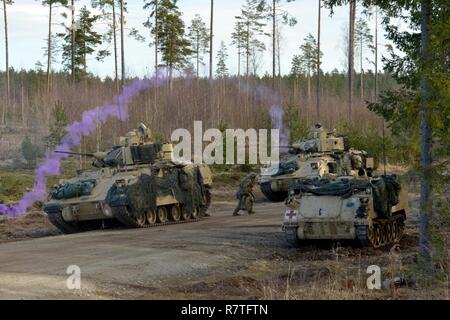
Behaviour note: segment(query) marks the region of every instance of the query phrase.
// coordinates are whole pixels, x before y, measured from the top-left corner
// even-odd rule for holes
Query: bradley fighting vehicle
[[[119,145],[104,153],[87,154],[95,158],[93,165],[95,170],[81,172],[75,177],[62,183],[54,189],[44,209],[52,223],[64,233],[72,233],[120,225],[136,228],[195,221],[206,215],[210,202],[210,188],[212,184],[212,175],[208,166],[188,163],[177,163],[173,161],[173,148],[171,144],[162,144],[154,143],[150,130],[141,124],[139,128],[122,137]]]
[[[358,240],[362,246],[372,246],[376,248],[399,241],[403,233],[408,201],[407,194],[407,186],[400,183],[397,175],[386,175],[378,177],[340,177],[333,181],[325,179],[316,179],[308,180],[290,187],[289,196],[285,202],[287,207],[284,215],[283,228],[289,242],[296,244],[300,240],[317,239],[340,240],[349,239]]]
[[[367,156],[367,152],[351,149],[347,138],[326,130],[319,123],[311,129],[306,139],[294,143],[289,147],[289,153],[281,156],[278,168],[272,171],[265,167],[261,168],[261,176],[258,182],[262,192],[270,201],[284,201],[288,195],[289,186],[300,182],[306,179],[325,177],[334,178],[341,176],[345,176],[356,175],[360,169],[372,170],[374,166],[374,159]]]

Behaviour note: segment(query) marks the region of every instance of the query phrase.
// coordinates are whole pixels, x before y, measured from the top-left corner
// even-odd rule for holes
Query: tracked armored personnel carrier
[[[206,215],[210,202],[210,188],[212,184],[211,172],[208,166],[178,163],[173,162],[173,149],[171,144],[159,144],[153,142],[150,130],[142,125],[122,138],[120,145],[105,153],[87,154],[95,158],[93,170],[81,172],[74,178],[64,181],[51,192],[50,200],[43,209],[48,215],[49,221],[64,233],[73,233],[107,227],[122,226],[138,228],[197,221]]]
[[[372,246],[376,248],[399,241],[402,236],[408,207],[407,196],[407,186],[400,183],[396,175],[388,175],[374,178],[341,177],[335,181],[313,180],[291,186],[289,196],[286,200],[286,209],[283,220],[283,229],[289,242],[296,244],[302,240],[324,239],[331,240],[357,240],[362,246]]]
[[[289,186],[301,182],[306,179],[319,178],[323,177],[334,178],[341,176],[357,176],[359,169],[372,170],[374,167],[374,160],[364,151],[355,150],[350,148],[347,138],[326,130],[318,123],[309,133],[306,139],[294,143],[289,147],[289,153],[282,156],[277,170],[270,170],[264,167],[261,170],[261,175],[258,181],[261,190],[265,197],[271,201],[284,201],[288,195]]]

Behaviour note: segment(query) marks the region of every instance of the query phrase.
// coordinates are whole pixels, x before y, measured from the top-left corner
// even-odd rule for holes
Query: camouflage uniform
[[[253,209],[253,205],[255,198],[253,194],[253,187],[255,186],[256,180],[257,175],[255,173],[251,173],[242,181],[240,185],[239,190],[236,194],[236,197],[239,201],[237,206],[233,214],[235,216],[239,215],[239,210],[244,210],[248,212],[249,215],[254,213]]]

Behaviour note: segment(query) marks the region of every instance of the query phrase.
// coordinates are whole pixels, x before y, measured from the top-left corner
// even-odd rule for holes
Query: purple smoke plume
[[[81,121],[76,121],[66,127],[67,133],[62,140],[61,144],[54,148],[60,151],[68,151],[81,144],[81,138],[88,136],[95,132],[97,128],[97,123],[105,124],[109,117],[116,118],[122,121],[128,118],[128,104],[132,98],[144,90],[152,86],[158,86],[165,80],[161,77],[157,77],[152,79],[136,80],[131,84],[124,87],[121,94],[114,99],[114,103],[94,108],[83,112]],[[36,202],[45,200],[47,197],[47,190],[46,185],[47,177],[60,175],[61,171],[61,160],[68,158],[69,155],[63,154],[58,154],[53,151],[48,151],[45,160],[35,171],[35,180],[33,190],[24,194],[22,199],[17,203],[13,205],[8,205],[0,204],[0,215],[6,215],[12,217],[16,217],[22,214]]]
[[[245,84],[243,88],[239,88],[247,94],[254,94],[255,98],[259,101],[269,101],[271,105],[269,112],[271,118],[272,124],[272,129],[279,129],[279,133],[280,141],[279,139],[280,150],[285,151],[289,150],[287,147],[290,141],[290,132],[284,122],[284,111],[281,105],[281,101],[280,97],[277,93],[270,89],[264,86],[260,85],[254,88],[250,86],[245,86]]]
[[[280,106],[280,105],[275,104],[270,107],[270,108],[269,112],[272,120],[272,128],[275,129],[279,129],[279,145],[282,147],[279,149],[284,150],[289,145],[290,137],[290,132],[284,124],[284,111]]]

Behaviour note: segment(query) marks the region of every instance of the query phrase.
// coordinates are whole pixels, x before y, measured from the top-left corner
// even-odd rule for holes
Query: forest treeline
[[[1,125],[16,124],[19,115],[23,125],[27,126],[25,115],[30,108],[26,100],[45,99],[39,102],[50,108],[61,94],[61,90],[77,90],[84,87],[83,94],[87,96],[94,85],[109,88],[110,80],[114,82],[114,93],[118,93],[121,87],[128,82],[126,48],[128,41],[140,41],[154,48],[154,59],[153,74],[164,72],[168,79],[168,86],[172,91],[174,82],[181,82],[182,77],[191,76],[202,82],[199,71],[209,56],[209,80],[220,80],[221,99],[227,93],[237,94],[226,85],[236,79],[240,91],[244,85],[248,91],[258,83],[270,88],[291,105],[301,105],[303,114],[309,122],[312,116],[310,108],[315,100],[315,121],[327,121],[331,125],[342,120],[343,109],[336,107],[328,113],[330,104],[341,105],[340,99],[346,95],[347,101],[347,122],[353,122],[353,107],[358,114],[362,100],[375,101],[379,91],[378,67],[378,12],[374,6],[351,11],[348,28],[349,32],[341,43],[348,61],[348,70],[342,73],[335,70],[326,75],[321,67],[323,55],[320,44],[322,12],[331,8],[331,2],[318,0],[318,34],[308,34],[298,45],[298,51],[291,61],[282,61],[283,29],[295,26],[298,22],[296,17],[289,13],[285,5],[293,0],[243,0],[240,12],[230,23],[231,44],[214,38],[214,0],[210,0],[211,15],[204,18],[197,13],[189,23],[184,22],[177,0],[143,0],[141,4],[148,17],[142,24],[141,30],[127,27],[128,3],[121,0],[94,0],[90,1],[68,0],[45,0],[37,2],[48,10],[48,33],[44,50],[45,61],[37,61],[35,72],[38,76],[45,72],[45,78],[40,79],[41,91],[29,89],[34,86],[21,71],[19,77],[9,63],[8,9],[16,4],[10,0],[3,0],[3,10],[5,42],[5,73],[2,78],[5,97],[1,104]],[[112,56],[111,72],[114,78],[100,82],[89,72],[93,63],[103,63],[107,56]],[[261,78],[262,57],[266,55],[271,55],[272,72]],[[219,118],[232,110],[218,110],[214,119],[218,122],[230,122],[229,118]],[[281,75],[281,64],[292,66],[289,75]],[[229,65],[231,60],[238,63],[235,74],[230,74]],[[232,57],[228,53],[228,46],[233,46],[238,54]],[[247,96],[245,110],[251,110],[251,100]],[[214,53],[214,41],[220,42],[220,49]],[[72,109],[71,102],[62,101],[65,108]],[[68,83],[66,75],[70,76],[72,89],[62,83]],[[388,81],[383,87],[390,87],[393,81]],[[159,108],[163,109],[165,105],[158,100]],[[191,101],[192,106],[203,102]],[[19,100],[20,112],[16,109]],[[217,106],[211,106],[212,113]],[[346,74],[346,84],[342,81]],[[24,99],[32,94],[36,96]],[[42,94],[45,88],[47,95]],[[61,66],[59,71],[55,66]]]
[[[97,134],[85,140],[83,149],[87,151],[106,148],[117,141],[117,136],[135,127],[141,122],[147,123],[157,137],[169,139],[172,131],[178,128],[191,129],[194,120],[202,120],[205,127],[224,128],[263,128],[270,129],[272,125],[269,113],[273,95],[279,95],[285,112],[286,125],[291,132],[291,140],[300,139],[309,127],[316,123],[316,101],[314,76],[310,79],[304,75],[291,75],[278,78],[276,92],[271,89],[271,77],[243,77],[229,76],[213,80],[184,77],[175,78],[172,89],[166,85],[148,89],[131,102],[129,119],[122,123],[112,120],[102,127]],[[7,126],[16,130],[24,129],[30,132],[47,133],[57,120],[56,108],[64,113],[67,123],[78,120],[83,111],[111,102],[115,94],[115,86],[114,79],[102,79],[92,76],[86,77],[84,81],[73,84],[69,73],[54,73],[52,91],[48,92],[46,86],[46,73],[42,70],[20,71],[10,70],[11,81],[10,108],[5,116]],[[347,114],[346,74],[336,71],[322,74],[320,122],[327,127],[343,130],[350,127],[361,133],[373,132],[381,136],[383,122],[381,118],[366,108],[366,101],[374,101],[374,76],[371,72],[364,74],[365,82],[364,97],[360,98],[360,87],[355,88],[358,98],[355,104],[353,121],[349,124]],[[381,89],[392,89],[397,85],[389,74],[379,74]],[[31,134],[36,144],[45,149],[47,141],[37,134]],[[0,73],[0,78],[4,78],[4,73]]]

